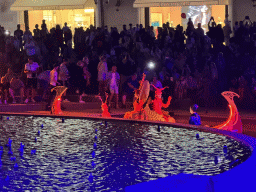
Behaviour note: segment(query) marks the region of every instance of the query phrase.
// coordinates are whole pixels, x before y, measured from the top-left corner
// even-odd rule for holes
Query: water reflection
[[[125,122],[108,122],[108,126],[102,125],[100,121],[95,121],[79,119],[65,119],[63,124],[61,119],[33,117],[11,117],[8,121],[5,117],[0,123],[0,142],[3,147],[10,137],[13,141],[12,148],[17,161],[10,161],[7,147],[4,147],[0,177],[1,181],[5,180],[8,175],[10,179],[8,185],[0,184],[0,189],[19,191],[22,185],[22,190],[53,191],[70,191],[71,189],[85,191],[123,191],[125,187],[134,184],[181,173],[181,172],[199,175],[215,175],[230,169],[229,164],[231,160],[227,158],[223,152],[223,145],[227,145],[228,149],[228,155],[236,159],[241,159],[240,163],[246,160],[251,154],[250,150],[246,147],[237,142],[224,136],[201,132],[199,136],[205,138],[202,140],[197,140],[195,136],[197,132],[192,130],[174,128],[162,126],[159,133],[156,126],[140,124],[133,124]],[[22,158],[19,154],[20,141],[25,145],[25,151]],[[223,160],[216,165],[214,165],[214,156],[218,156]],[[93,177],[93,183],[88,182],[88,176],[92,173]],[[29,153],[33,149],[37,149],[36,156]],[[12,169],[16,162],[20,166],[17,170]],[[96,127],[98,139],[95,141],[95,131]],[[39,129],[41,132],[40,136],[36,136]],[[91,157],[94,150],[96,157]],[[92,167],[92,160],[95,164],[95,168]],[[97,144],[97,148],[93,147],[95,142]],[[35,137],[39,138],[35,143]]]

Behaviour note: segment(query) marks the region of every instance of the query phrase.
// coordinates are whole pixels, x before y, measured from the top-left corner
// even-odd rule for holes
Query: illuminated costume
[[[234,97],[235,96],[240,97],[239,95],[235,93],[230,91],[227,91],[222,93],[222,96],[228,101],[229,105],[228,105],[230,109],[230,114],[228,119],[227,120],[227,121],[220,125],[213,127],[214,128],[231,131],[233,132],[242,133],[242,123],[236,106],[233,99]]]
[[[124,116],[125,119],[135,119],[146,120],[147,118],[147,116],[143,108],[143,106],[147,99],[148,98],[150,86],[148,81],[146,80],[145,82],[145,78],[146,76],[147,75],[143,74],[143,77],[141,81],[140,82],[140,87],[136,90],[135,91],[135,100],[133,103],[134,110],[130,112],[126,112]]]
[[[197,114],[196,112],[198,108],[198,106],[196,103],[191,110],[191,107],[190,110],[191,115],[189,120],[189,124],[192,125],[201,125],[201,119],[199,115],[198,116],[198,112]]]
[[[106,103],[107,103],[108,95],[109,94],[106,94],[106,98],[105,104],[103,101],[101,97],[99,96],[100,99],[102,103],[101,108],[103,112],[102,113],[102,117],[111,117],[110,113],[109,113],[107,104]]]
[[[58,86],[53,88],[52,87],[51,92],[56,91],[56,95],[51,108],[51,114],[62,114],[61,105],[61,99],[62,95],[66,92],[67,88],[68,87],[62,86]]]
[[[153,85],[152,86],[156,89],[155,94],[155,99],[152,101],[153,105],[153,112],[149,107],[147,103],[147,106],[145,108],[146,113],[148,117],[148,120],[152,120],[163,121],[168,122],[175,123],[175,119],[170,116],[167,111],[162,110],[162,107],[167,108],[170,104],[172,97],[170,96],[169,95],[168,100],[166,104],[165,105],[162,101],[162,92],[165,88],[169,88],[167,87],[161,89],[157,88]]]

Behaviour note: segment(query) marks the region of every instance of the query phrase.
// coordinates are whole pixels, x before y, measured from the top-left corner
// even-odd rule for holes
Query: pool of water
[[[175,128],[168,126],[161,126],[160,131],[156,125],[122,122],[124,121],[108,121],[106,127],[104,122],[100,121],[84,119],[65,119],[64,123],[61,118],[10,116],[9,121],[5,115],[0,122],[0,145],[4,147],[0,165],[0,187],[1,191],[22,191],[26,190],[35,191],[124,191],[125,187],[139,183],[181,173],[200,175],[214,175],[222,173],[243,162],[251,155],[251,150],[246,146],[236,141],[225,136],[182,128]],[[8,148],[6,145],[10,137],[13,141],[12,146],[13,155],[8,155]],[[20,156],[19,148],[21,142],[26,145],[23,156]],[[225,144],[228,148],[228,154],[222,151]],[[196,139],[196,133],[199,133],[201,139]],[[218,157],[218,164],[214,163],[215,157]],[[31,154],[31,150],[36,150],[36,154]],[[10,160],[11,157],[16,157],[15,161]],[[13,168],[16,162],[19,168]],[[40,135],[37,134],[40,129]],[[40,128],[43,123],[44,127]],[[234,160],[238,160],[233,164]]]

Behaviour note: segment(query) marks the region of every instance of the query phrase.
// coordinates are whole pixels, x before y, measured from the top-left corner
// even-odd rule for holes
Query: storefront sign
[[[69,6],[43,6],[33,7],[33,10],[57,10],[72,9],[83,9],[84,7],[85,6],[77,5],[73,5]]]
[[[176,7],[191,6],[195,6],[212,5],[228,5],[228,0],[208,0],[202,1],[204,0],[198,1],[185,1],[187,0],[183,1],[172,2],[175,0],[170,0],[170,2],[162,2],[159,0],[136,0],[134,4],[132,5],[136,8],[143,7]]]
[[[185,1],[183,2],[172,2],[162,3],[161,2],[160,7],[172,7],[179,6],[177,7],[190,6],[196,6],[211,5],[217,5],[220,3],[217,1],[210,1],[192,2]]]

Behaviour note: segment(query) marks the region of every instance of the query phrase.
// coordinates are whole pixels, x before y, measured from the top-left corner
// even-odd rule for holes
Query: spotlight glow
[[[153,69],[155,68],[155,63],[151,62],[148,63],[148,68]]]
[[[7,30],[6,29],[4,33],[6,34],[4,35],[9,35],[11,33]]]

